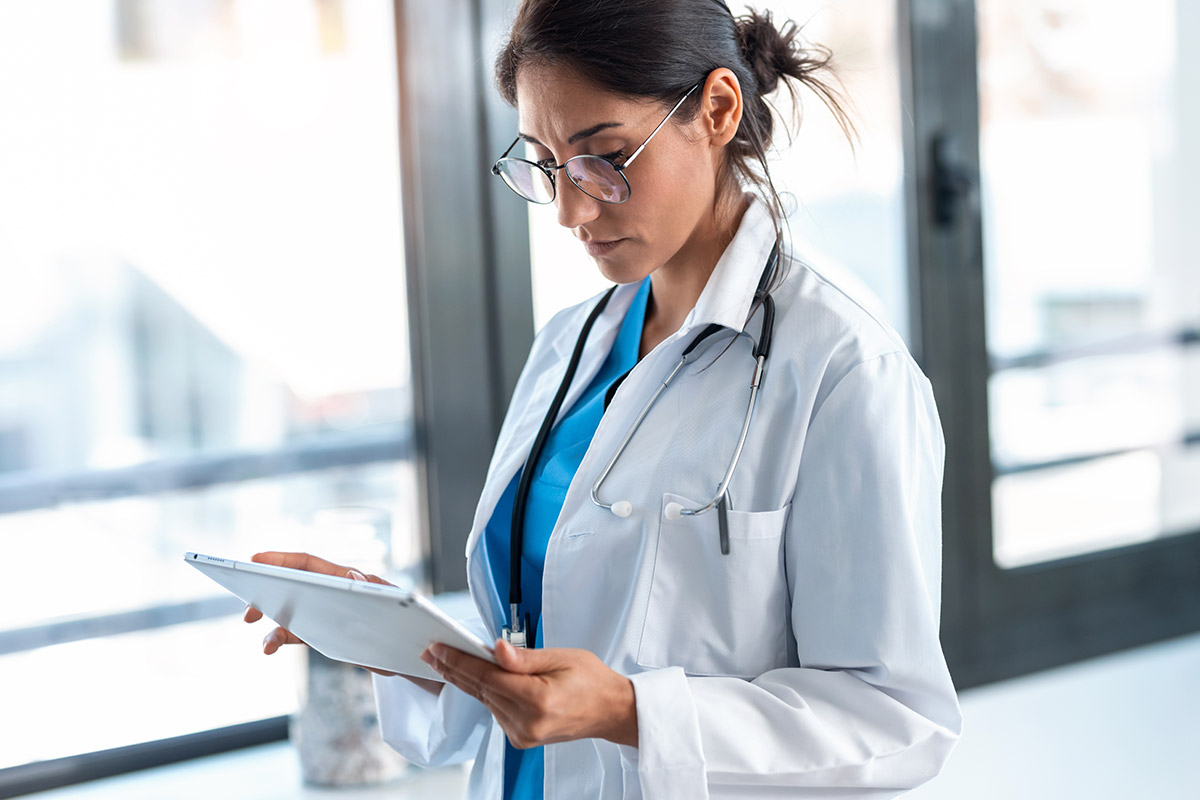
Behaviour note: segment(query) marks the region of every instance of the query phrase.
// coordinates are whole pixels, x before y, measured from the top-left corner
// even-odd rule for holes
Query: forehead
[[[518,72],[516,80],[519,131],[548,145],[564,145],[571,135],[600,123],[614,122],[630,125],[638,122],[645,113],[654,106],[653,101],[622,95],[600,87],[569,68],[531,64],[523,66]],[[611,132],[620,135],[626,128],[616,128]]]

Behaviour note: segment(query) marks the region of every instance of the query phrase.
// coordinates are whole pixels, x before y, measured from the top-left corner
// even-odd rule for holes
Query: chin
[[[619,284],[628,284],[638,282],[649,274],[649,270],[634,268],[615,267],[604,263],[606,259],[593,259],[596,263],[600,273],[607,280]]]
[[[619,284],[627,284],[640,281],[654,270],[641,259],[622,257],[615,254],[611,256],[592,256],[592,259],[601,275],[607,280]]]

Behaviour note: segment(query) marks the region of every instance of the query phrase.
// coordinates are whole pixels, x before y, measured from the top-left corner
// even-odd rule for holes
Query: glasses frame
[[[583,192],[597,201],[609,204],[621,204],[628,201],[632,193],[632,188],[624,172],[635,160],[659,131],[689,97],[701,84],[697,83],[686,92],[671,110],[629,157],[619,164],[612,159],[604,156],[589,154],[582,154],[568,159],[561,164],[548,165],[509,155],[513,148],[522,140],[519,134],[491,168],[492,174],[501,177],[505,184],[517,195],[530,202],[543,205],[553,203],[557,196],[557,186],[555,172],[574,162],[582,160],[599,160],[610,166],[624,183],[626,191],[624,199],[618,200],[608,200],[591,194],[574,178],[569,170],[566,173],[570,181]],[[531,166],[541,171],[549,180],[551,188],[550,198],[545,201],[539,201],[529,197],[519,191],[506,179],[501,169],[504,162],[517,162]]]

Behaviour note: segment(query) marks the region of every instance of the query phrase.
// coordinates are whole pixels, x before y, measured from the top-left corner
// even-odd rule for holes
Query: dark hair
[[[833,84],[832,55],[826,47],[801,43],[801,28],[790,20],[777,28],[770,13],[754,11],[735,19],[723,0],[521,0],[508,40],[495,61],[496,82],[503,99],[516,106],[516,74],[523,64],[564,65],[604,89],[629,96],[654,99],[666,108],[715,69],[725,66],[735,74],[742,89],[744,109],[739,129],[727,148],[729,177],[756,187],[770,209],[778,233],[786,215],[770,175],[767,157],[774,129],[773,109],[766,99],[783,80],[792,97],[798,128],[800,103],[796,85],[808,86],[830,110],[853,143],[854,127]],[[680,123],[693,120],[701,99],[695,93],[676,114]]]

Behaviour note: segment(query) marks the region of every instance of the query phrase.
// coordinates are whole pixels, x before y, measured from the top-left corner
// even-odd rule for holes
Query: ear
[[[735,74],[727,68],[722,67],[713,70],[708,75],[702,88],[699,113],[697,117],[713,147],[724,147],[733,139],[738,129],[743,113],[743,99],[739,82]]]

